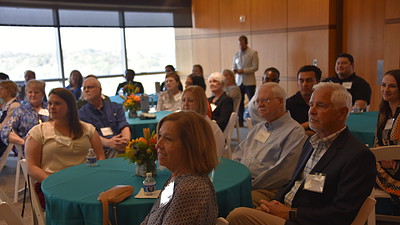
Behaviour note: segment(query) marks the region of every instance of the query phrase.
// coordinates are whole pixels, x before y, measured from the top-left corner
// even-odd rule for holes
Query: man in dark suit
[[[317,132],[305,144],[291,181],[277,193],[271,202],[261,200],[261,205],[258,209],[238,208],[231,212],[227,218],[230,224],[257,224],[292,225],[296,224],[317,225],[340,225],[351,224],[364,201],[370,194],[375,182],[376,171],[375,158],[368,148],[351,135],[345,123],[352,105],[351,96],[341,84],[327,83],[321,83],[314,86],[314,91],[310,100],[309,121],[311,129]]]

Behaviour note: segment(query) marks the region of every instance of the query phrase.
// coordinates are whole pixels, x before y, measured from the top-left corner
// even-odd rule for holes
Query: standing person
[[[248,110],[251,120],[252,124],[254,125],[264,121],[264,119],[260,116],[256,105],[255,102],[258,96],[257,95],[258,91],[256,91],[256,93],[249,101],[248,106]],[[262,84],[268,83],[270,82],[279,83],[280,79],[280,74],[279,70],[273,67],[268,67],[265,71],[262,78]]]
[[[231,114],[233,111],[233,100],[225,93],[224,89],[226,82],[225,78],[220,72],[215,72],[210,75],[208,79],[213,96],[208,99],[211,106],[212,112],[212,120],[215,120],[223,132],[229,121]]]
[[[76,100],[77,102],[81,96],[82,92],[81,87],[82,89],[83,77],[79,70],[72,70],[70,74],[69,81],[69,85],[65,88],[72,92]]]
[[[196,75],[194,76],[199,76],[203,77],[204,80],[204,75],[202,66],[199,64],[195,64],[194,66],[193,64],[192,70],[192,74]]]
[[[49,113],[47,107],[47,103],[42,100],[45,94],[45,82],[37,80],[30,80],[26,86],[26,94],[28,101],[24,102],[17,108],[15,110],[10,119],[1,131],[1,139],[4,143],[8,145],[10,143],[21,145],[25,145],[25,138],[31,128],[40,123],[48,121]]]
[[[146,225],[176,224],[211,225],[215,225],[218,213],[217,203],[215,191],[208,175],[217,165],[218,161],[213,133],[207,121],[200,114],[193,112],[177,112],[162,118],[157,127],[157,141],[156,146],[158,154],[158,163],[170,170],[172,174],[163,187],[159,196],[154,203],[150,212],[141,224]]]
[[[224,89],[227,95],[233,99],[234,103],[234,110],[236,113],[238,109],[240,104],[241,98],[242,98],[240,88],[236,85],[234,72],[228,69],[224,69],[222,73],[224,76],[226,80],[226,84],[225,89]]]
[[[336,75],[332,77],[328,77],[327,79],[323,80],[323,82],[331,82],[338,83],[342,85],[347,89],[352,96],[352,101],[353,109],[356,108],[359,110],[365,111],[367,107],[370,103],[371,94],[372,92],[370,86],[363,78],[356,75],[354,68],[354,60],[353,56],[347,53],[343,53],[337,56],[336,63],[335,67]]]
[[[0,130],[6,125],[14,111],[14,110],[20,106],[20,104],[17,99],[18,89],[18,87],[16,83],[12,81],[8,80],[3,80],[1,81],[0,82],[0,98],[4,99],[4,103],[2,106],[0,121]],[[7,147],[7,145],[1,141],[0,142],[0,156],[3,154]]]
[[[381,91],[382,99],[379,108],[379,113],[375,141],[375,146],[400,145],[400,137],[399,133],[400,123],[400,70],[392,70],[385,73],[381,83]],[[377,177],[377,183],[380,188],[389,193],[392,197],[393,201],[392,201],[394,208],[400,209],[400,186],[400,168],[399,170],[400,162],[397,160],[386,160],[377,163],[377,168],[378,172]]]
[[[313,86],[319,83],[321,78],[322,72],[318,67],[311,65],[306,65],[301,67],[297,73],[297,82],[299,90],[296,94],[287,99],[286,100],[286,108],[289,112],[292,118],[298,122],[305,129],[308,136],[310,136],[315,133],[309,128],[308,115],[309,105],[309,101],[313,92]]]
[[[135,74],[134,70],[130,69],[127,69],[125,72],[125,77],[126,81],[119,84],[116,90],[116,94],[114,95],[118,95],[121,89],[123,89],[125,85],[130,84],[134,85],[135,87],[139,88],[139,92],[137,93],[144,93],[144,89],[142,83],[140,82],[134,81],[135,75]]]
[[[99,136],[94,128],[91,124],[85,123],[79,120],[75,99],[71,92],[63,88],[55,88],[50,92],[48,105],[51,120],[40,124],[34,127],[29,131],[25,146],[25,152],[28,172],[38,183],[35,184],[35,189],[40,199],[43,209],[45,205],[43,193],[41,191],[41,182],[50,175],[65,168],[80,164],[85,163],[89,148],[93,148],[99,161],[105,158]]]
[[[225,152],[225,138],[223,133],[217,124],[209,118],[207,114],[208,110],[209,102],[208,104],[207,98],[202,88],[198,86],[190,86],[184,90],[181,100],[182,107],[181,107],[183,111],[194,111],[202,115],[209,124],[212,129],[214,136],[216,144],[218,157],[222,157]]]
[[[236,84],[241,88],[242,97],[239,108],[239,125],[243,127],[244,101],[244,97],[246,93],[249,100],[252,98],[255,93],[256,85],[255,73],[258,69],[259,60],[257,51],[254,50],[248,47],[248,40],[246,36],[243,35],[239,37],[239,42],[240,50],[235,55],[233,59],[233,64],[232,69],[236,76]]]
[[[175,111],[180,109],[180,101],[182,93],[178,88],[180,80],[178,75],[174,72],[168,74],[167,73],[165,82],[166,86],[166,91],[161,92],[158,99],[158,103],[156,109],[158,111]]]
[[[101,83],[95,78],[91,77],[84,80],[83,86],[84,96],[88,103],[79,110],[79,116],[82,121],[92,124],[96,129],[100,137],[101,142],[103,145],[106,158],[113,158],[118,156],[122,152],[123,152],[131,139],[131,134],[128,122],[127,124],[124,110],[122,106],[114,102],[106,101],[102,98],[102,90]]]
[[[375,182],[376,170],[376,163],[374,155],[366,146],[353,136],[346,126],[346,120],[351,109],[352,103],[351,96],[344,87],[338,84],[330,83],[320,83],[314,86],[314,91],[310,100],[309,118],[310,126],[316,133],[305,144],[290,182],[283,188],[278,191],[272,201],[261,200],[261,205],[258,209],[242,208],[235,209],[228,215],[227,219],[231,225],[252,224],[296,225],[343,225],[352,223],[366,198],[370,195]]]

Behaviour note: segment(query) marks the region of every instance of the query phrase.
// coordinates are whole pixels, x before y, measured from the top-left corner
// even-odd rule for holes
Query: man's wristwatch
[[[292,222],[296,221],[297,212],[297,208],[292,208],[291,210],[290,208],[289,215],[289,221],[294,221]]]

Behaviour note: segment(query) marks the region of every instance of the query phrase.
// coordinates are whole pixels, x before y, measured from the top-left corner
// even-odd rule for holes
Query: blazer
[[[370,194],[375,183],[376,171],[376,166],[375,157],[367,147],[350,134],[350,132],[347,127],[335,140],[312,170],[311,173],[322,173],[326,176],[323,193],[318,193],[302,189],[304,188],[304,182],[302,183],[295,196],[292,203],[292,208],[297,208],[297,214],[295,222],[287,220],[285,224],[290,225],[298,224],[311,225],[344,225],[352,223],[364,201]],[[311,144],[308,140],[303,147],[301,155],[291,181],[275,195],[274,199],[284,203],[285,194],[290,191],[295,182],[301,175],[305,166],[313,151]]]
[[[229,121],[232,111],[233,113],[233,108],[234,102],[233,104],[233,99],[226,95],[225,91],[219,98],[216,102],[216,107],[212,113],[212,120],[215,120],[222,131],[225,129]],[[213,96],[208,99],[210,104],[212,101],[215,97],[216,96]]]

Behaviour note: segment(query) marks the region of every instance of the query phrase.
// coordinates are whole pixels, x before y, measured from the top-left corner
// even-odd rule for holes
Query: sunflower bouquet
[[[150,128],[143,128],[143,137],[131,140],[126,148],[125,153],[120,155],[122,157],[127,160],[131,163],[136,163],[136,174],[140,176],[145,176],[145,173],[152,172],[154,176],[156,172],[156,167],[155,162],[157,158],[157,151],[155,147],[157,140],[156,134],[154,130],[150,135]]]

